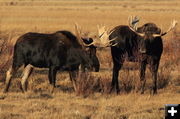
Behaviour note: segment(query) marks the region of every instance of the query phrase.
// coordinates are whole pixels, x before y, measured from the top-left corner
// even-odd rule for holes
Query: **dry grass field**
[[[152,83],[150,71],[147,69],[146,78],[147,82],[145,90],[145,94],[141,95],[136,92],[139,84],[139,78],[138,63],[131,63],[125,62],[123,68],[120,72],[119,80],[122,91],[120,95],[112,94],[107,94],[111,79],[112,67],[112,62],[110,53],[110,49],[98,50],[97,55],[101,63],[101,69],[99,73],[91,73],[91,79],[82,83],[80,92],[74,92],[72,84],[69,79],[67,72],[59,72],[57,76],[57,87],[53,93],[51,93],[46,69],[35,69],[29,80],[28,92],[23,94],[19,89],[21,69],[13,79],[9,93],[5,94],[2,93],[4,86],[3,80],[8,67],[12,63],[10,62],[0,69],[0,119],[84,119],[164,119],[164,108],[165,104],[175,104],[180,103],[180,28],[178,25],[174,31],[163,37],[164,49],[159,69],[158,78],[158,95],[150,95],[150,88]],[[180,0],[0,0],[0,67],[9,59],[11,48],[19,36],[27,32],[31,32],[52,33],[59,30],[68,30],[74,32],[74,23],[77,22],[81,27],[84,32],[88,32],[95,35],[97,31],[97,25],[106,25],[109,29],[121,24],[127,24],[128,15],[137,15],[141,18],[140,25],[149,22],[154,22],[164,30],[167,30],[172,20],[175,19],[180,22]],[[3,45],[3,40],[7,40],[6,45]],[[104,92],[99,92],[99,90],[103,90]]]

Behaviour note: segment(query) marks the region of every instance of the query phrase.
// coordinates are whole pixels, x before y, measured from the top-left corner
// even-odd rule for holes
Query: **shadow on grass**
[[[55,90],[62,91],[67,93],[71,93],[75,92],[73,87],[61,85],[57,85]]]

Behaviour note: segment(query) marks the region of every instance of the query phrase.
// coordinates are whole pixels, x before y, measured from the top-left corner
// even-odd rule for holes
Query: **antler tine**
[[[100,34],[100,29],[101,29],[99,25],[97,25],[98,33],[98,37]]]
[[[75,32],[77,36],[78,40],[80,37],[80,33],[79,32],[78,25],[79,24],[75,23]]]
[[[132,28],[133,16],[131,16],[130,23],[130,24]]]
[[[81,34],[79,30],[78,25],[79,24],[75,23],[75,30],[76,36],[78,41],[84,50],[84,45],[85,45],[81,38]]]
[[[128,19],[128,24],[131,28],[131,17],[133,16],[129,16]]]
[[[171,23],[171,25],[167,32],[168,32],[174,28],[177,24],[177,21],[175,20],[174,19]]]
[[[109,35],[110,35],[116,30],[114,29],[113,29],[109,31]]]
[[[99,27],[98,25],[98,36],[100,37],[106,30],[105,31],[105,26]]]
[[[105,30],[105,26],[101,26],[103,27],[100,27],[100,31],[104,31]]]
[[[135,30],[137,30],[137,25],[140,19],[139,20],[138,16],[135,16],[132,22],[132,23],[134,26]]]
[[[132,16],[129,16],[128,19],[129,24],[128,22],[128,24],[130,29],[134,31],[134,30],[131,23],[132,23]]]
[[[129,18],[129,26],[134,29],[133,24],[136,22],[133,20],[136,20],[132,18],[135,18],[131,15]]]

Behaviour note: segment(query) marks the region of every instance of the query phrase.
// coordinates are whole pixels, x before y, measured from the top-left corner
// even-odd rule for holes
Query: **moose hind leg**
[[[144,89],[146,81],[145,78],[146,64],[147,63],[143,62],[140,64],[140,84],[141,94],[145,93],[144,92]]]
[[[78,71],[71,71],[69,72],[70,80],[71,80],[73,84],[74,90],[75,92],[77,89],[77,83],[76,85],[77,82],[76,81],[78,73]]]
[[[115,87],[116,89],[116,93],[118,94],[120,92],[118,79],[119,73],[120,68],[121,70],[122,64],[121,63],[117,64],[114,63],[113,71],[113,75],[111,85],[110,94]]]
[[[56,87],[56,77],[57,69],[54,67],[50,67],[49,70],[49,75],[48,75],[51,86],[52,90],[51,88],[51,92],[54,92],[54,88]]]
[[[6,73],[6,74],[5,86],[4,93],[8,92],[8,91],[10,84],[13,72],[12,66]]]
[[[6,73],[5,87],[4,92],[3,90],[4,93],[8,92],[11,82],[12,77],[17,71],[20,66],[15,67],[17,66],[13,66],[10,68],[9,69]]]
[[[31,73],[33,68],[32,65],[28,64],[30,65],[27,65],[24,69],[22,78],[21,83],[21,88],[22,92],[27,91],[27,87],[28,81],[27,80]]]
[[[151,65],[151,68],[150,66],[152,75],[153,83],[152,90],[153,92],[151,93],[156,94],[157,94],[157,75],[159,63],[158,63]]]

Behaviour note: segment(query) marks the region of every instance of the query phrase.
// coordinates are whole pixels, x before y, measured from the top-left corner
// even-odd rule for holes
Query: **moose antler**
[[[78,41],[84,50],[85,46],[87,46],[83,41],[81,37],[81,32],[78,27],[78,25],[79,24],[75,23],[75,33]]]
[[[99,25],[97,26],[98,32],[98,38],[93,40],[94,41],[86,46],[95,45],[97,47],[108,47],[115,46],[118,44],[116,43],[112,43],[112,41],[116,40],[117,37],[113,38],[114,39],[109,40],[109,36],[110,36],[113,31],[114,33],[114,30],[112,30],[109,32],[106,28],[105,26],[100,27]]]
[[[162,32],[159,34],[153,34],[154,37],[160,37],[165,35],[169,32],[174,29],[178,22],[175,20],[174,19],[171,23],[171,24],[168,30],[165,32],[164,33]],[[162,30],[161,29],[161,31],[162,31]]]
[[[137,25],[140,19],[139,20],[138,16],[133,17],[132,15],[131,18],[130,23],[132,27],[136,30],[137,30]]]
[[[135,17],[131,16],[128,18],[129,24],[128,24],[130,29],[137,34],[141,36],[145,36],[144,35],[143,33],[138,33],[137,30],[137,25],[139,21],[139,19],[136,15]]]

